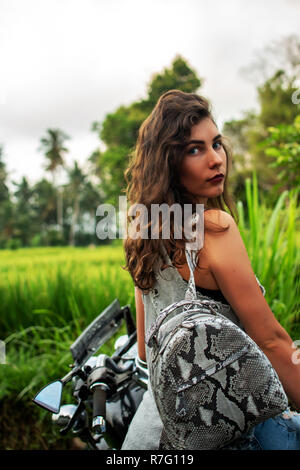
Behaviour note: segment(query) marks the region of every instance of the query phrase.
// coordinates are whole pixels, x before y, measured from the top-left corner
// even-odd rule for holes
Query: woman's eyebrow
[[[193,140],[188,141],[186,145],[195,144],[205,144],[205,141],[201,140],[193,139]],[[222,135],[220,134],[216,135],[212,140],[213,142],[218,139],[222,137]]]

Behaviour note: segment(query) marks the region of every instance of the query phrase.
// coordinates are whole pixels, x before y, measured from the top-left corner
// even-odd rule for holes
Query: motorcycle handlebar
[[[103,383],[95,383],[92,388],[93,392],[93,417],[92,428],[94,432],[99,433],[104,433],[106,430],[106,426],[105,422],[106,416],[106,397],[107,385]]]

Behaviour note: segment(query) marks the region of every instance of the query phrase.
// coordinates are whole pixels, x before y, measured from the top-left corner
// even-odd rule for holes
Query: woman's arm
[[[144,314],[144,308],[141,291],[138,287],[135,287],[135,296],[136,316],[137,332],[138,352],[139,358],[144,361],[146,361],[145,344],[145,337]]]
[[[294,364],[291,357],[295,351],[292,340],[288,334],[276,319],[263,295],[255,277],[246,249],[235,221],[230,215],[223,211],[214,210],[206,212],[205,217],[212,221],[229,227],[227,231],[215,233],[206,230],[204,247],[208,257],[209,266],[218,286],[236,314],[241,321],[247,333],[265,353],[274,367],[289,398],[298,409],[300,409],[300,364]]]

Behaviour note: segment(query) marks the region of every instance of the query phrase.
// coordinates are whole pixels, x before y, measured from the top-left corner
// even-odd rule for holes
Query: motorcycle
[[[74,362],[71,366],[71,370],[62,378],[48,384],[39,391],[33,399],[34,403],[52,413],[52,422],[59,426],[61,435],[65,435],[70,432],[85,442],[88,448],[96,450],[115,449],[120,449],[124,440],[130,423],[142,399],[144,393],[147,389],[148,379],[147,364],[139,359],[137,351],[137,335],[135,323],[129,306],[121,307],[119,302],[116,298],[81,334],[70,347],[71,352]],[[115,341],[114,352],[111,356],[101,353],[101,348],[122,326],[125,322],[127,334],[121,336]],[[66,404],[61,406],[63,388],[68,381],[72,381],[75,404]]]

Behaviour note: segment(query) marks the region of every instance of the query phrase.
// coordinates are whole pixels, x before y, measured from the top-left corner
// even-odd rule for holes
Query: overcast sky
[[[44,176],[45,158],[38,152],[39,142],[47,128],[60,128],[72,138],[67,143],[70,151],[66,159],[69,166],[75,159],[84,164],[91,152],[100,144],[96,134],[90,131],[92,121],[103,120],[106,113],[114,111],[117,107],[145,97],[151,74],[161,72],[164,67],[170,66],[176,54],[182,55],[205,82],[199,92],[211,100],[219,128],[225,120],[240,117],[243,110],[257,108],[255,85],[241,74],[241,69],[252,63],[257,53],[269,44],[294,33],[298,34],[300,23],[300,0],[54,0],[0,0],[0,141],[4,146],[5,161],[11,178],[18,181],[25,174],[31,183]]]

